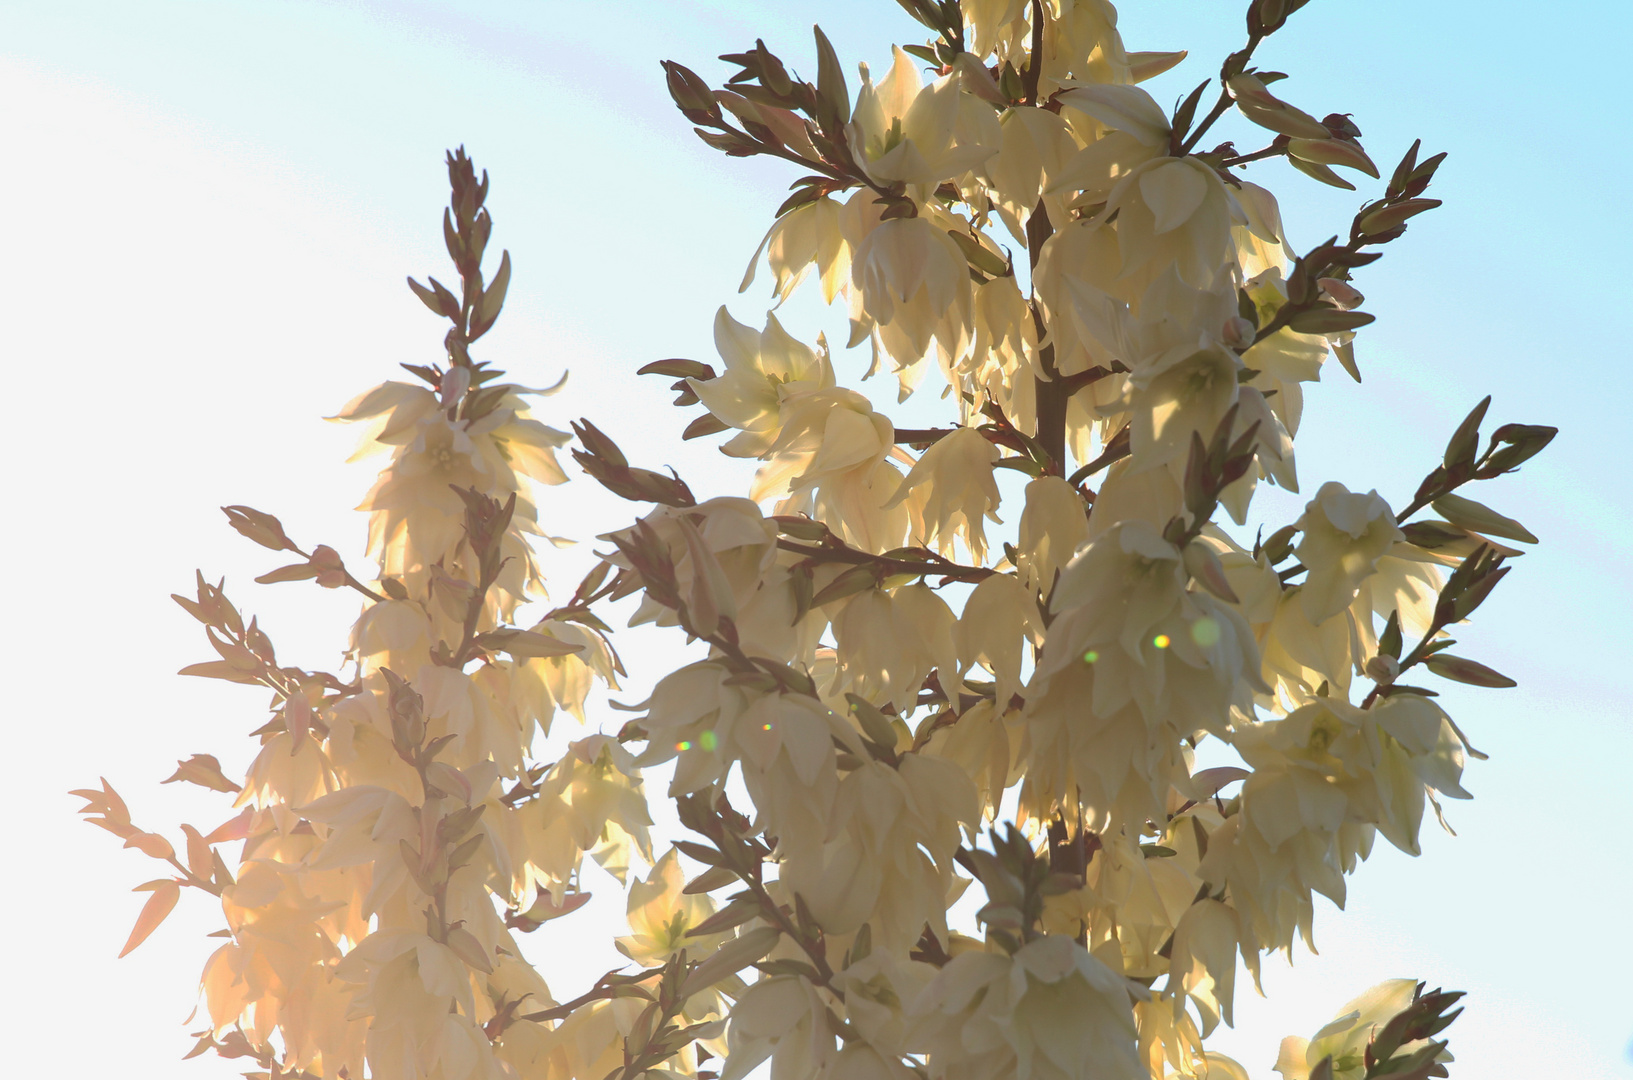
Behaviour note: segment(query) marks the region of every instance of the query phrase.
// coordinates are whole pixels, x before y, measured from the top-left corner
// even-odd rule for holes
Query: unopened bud
[[[1359,306],[1364,302],[1364,296],[1349,283],[1339,279],[1325,277],[1317,279],[1317,284],[1333,303],[1343,310],[1350,310]]]
[[[445,372],[441,380],[440,393],[442,405],[446,408],[455,406],[463,399],[469,388],[471,379],[470,369],[461,365],[455,365]]]
[[[1271,94],[1260,79],[1250,74],[1243,73],[1230,76],[1228,87],[1239,108],[1246,117],[1260,126],[1296,139],[1323,140],[1331,137],[1331,133],[1320,121]]]
[[[1332,113],[1322,118],[1322,123],[1339,138],[1350,139],[1358,139],[1362,137],[1362,133],[1349,114]]]
[[[1359,143],[1352,140],[1332,138],[1318,139],[1294,138],[1288,143],[1288,153],[1301,160],[1327,165],[1340,165],[1358,170],[1373,178],[1379,178],[1379,171]]]
[[[1288,0],[1256,0],[1251,11],[1257,21],[1262,32],[1268,33],[1280,28],[1286,19],[1288,11]]]
[[[964,89],[975,96],[990,103],[1007,108],[1009,102],[988,70],[973,53],[963,52],[954,60],[953,69],[959,75]]]
[[[1441,205],[1441,200],[1433,199],[1411,198],[1376,209],[1363,216],[1357,224],[1362,235],[1373,236],[1390,231],[1404,224],[1412,217]]]
[[[334,549],[326,545],[320,545],[314,548],[308,564],[318,570],[316,580],[319,585],[326,588],[340,588],[346,584],[347,578],[341,558]]]
[[[1237,316],[1226,320],[1221,333],[1222,339],[1226,345],[1238,352],[1244,351],[1254,343],[1257,329],[1250,320]]]
[[[301,746],[310,729],[312,720],[312,708],[309,700],[303,692],[295,691],[287,701],[284,711],[285,725],[293,740],[291,754],[295,753]]]
[[[1383,686],[1391,684],[1399,674],[1401,669],[1399,661],[1393,657],[1380,654],[1372,657],[1365,663],[1365,674],[1377,684]]]
[[[406,757],[424,738],[423,698],[407,682],[388,668],[381,668],[380,672],[386,681],[388,690],[388,707],[396,748]]]
[[[681,516],[678,521],[691,563],[691,581],[687,601],[692,631],[701,637],[711,636],[717,631],[722,616],[729,618],[736,616],[734,595],[722,569],[691,517]]]
[[[694,122],[701,123],[719,119],[720,113],[706,82],[689,69],[672,62],[663,62],[667,86],[676,105]]]
[[[471,783],[459,769],[445,762],[433,761],[426,768],[426,779],[437,789],[460,800],[468,806],[474,792]]]
[[[1183,550],[1182,559],[1184,567],[1193,580],[1215,596],[1230,603],[1241,603],[1229,583],[1218,555],[1211,547],[1201,541],[1193,541]]]
[[[292,550],[294,546],[285,534],[282,525],[275,516],[261,512],[250,507],[240,505],[223,507],[231,525],[243,535],[261,545],[273,550]]]

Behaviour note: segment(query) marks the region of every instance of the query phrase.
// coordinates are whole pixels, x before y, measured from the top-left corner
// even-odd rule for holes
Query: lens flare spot
[[[1219,642],[1221,635],[1221,628],[1214,618],[1203,616],[1190,625],[1190,635],[1195,643],[1202,648],[1210,648]]]
[[[689,750],[693,747],[693,743],[688,740],[683,740],[675,743],[677,751],[685,751]]]
[[[1090,649],[1083,654],[1083,658],[1084,662],[1091,665],[1097,662],[1099,658],[1099,654],[1096,650]]]
[[[768,723],[762,725],[762,731],[766,731],[768,732],[772,730],[772,725]]]
[[[1153,639],[1153,645],[1159,649],[1166,649],[1171,643],[1171,638],[1165,634],[1158,634]]]
[[[712,731],[705,731],[699,737],[698,744],[700,748],[706,751],[714,751],[718,745],[718,740],[716,734]]]

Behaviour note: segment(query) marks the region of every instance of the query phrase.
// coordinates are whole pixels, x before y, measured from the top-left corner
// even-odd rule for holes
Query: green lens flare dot
[[[1099,658],[1099,653],[1093,649],[1086,651],[1083,655],[1084,662],[1091,665],[1097,662]]]
[[[1191,624],[1190,635],[1193,641],[1202,648],[1208,648],[1218,643],[1221,635],[1221,629],[1217,621],[1210,617],[1202,617]]]

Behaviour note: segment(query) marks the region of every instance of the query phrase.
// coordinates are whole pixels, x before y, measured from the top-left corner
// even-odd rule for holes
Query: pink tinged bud
[[[1400,663],[1393,657],[1380,654],[1369,659],[1365,666],[1365,675],[1380,685],[1387,685],[1393,682],[1400,672]]]
[[[318,570],[316,580],[319,585],[326,588],[340,588],[346,584],[346,576],[341,558],[334,549],[326,545],[319,545],[314,549],[308,564]]]
[[[1336,278],[1318,278],[1317,284],[1333,303],[1343,310],[1351,310],[1361,305],[1364,301],[1364,296],[1349,283]]]
[[[1183,565],[1192,579],[1213,595],[1229,603],[1241,603],[1225,576],[1223,567],[1216,552],[1204,543],[1194,541],[1187,545],[1182,554]],[[1212,641],[1197,640],[1206,647],[1218,640],[1218,629],[1215,624],[1212,631]]]
[[[470,369],[463,366],[454,366],[444,373],[441,381],[440,392],[441,401],[444,407],[453,407],[463,399],[470,386]]]
[[[1252,322],[1237,315],[1226,321],[1221,334],[1223,342],[1238,353],[1253,345],[1256,334],[1256,328]]]
[[[468,806],[474,793],[470,782],[458,768],[441,761],[434,761],[426,767],[426,779],[443,793],[456,797]]]
[[[1008,106],[1009,102],[986,67],[972,53],[962,53],[955,59],[953,67],[960,77],[965,90],[977,97],[990,103],[1004,107]]]
[[[296,692],[287,702],[284,711],[286,727],[292,737],[291,756],[298,752],[311,728],[312,712],[310,702],[303,693]]]

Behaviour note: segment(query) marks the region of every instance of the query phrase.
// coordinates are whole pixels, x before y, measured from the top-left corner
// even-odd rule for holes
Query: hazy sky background
[[[635,367],[665,355],[713,360],[709,321],[720,302],[756,326],[766,310],[765,278],[743,297],[736,286],[793,169],[721,158],[697,141],[665,97],[657,60],[673,57],[715,77],[713,56],[764,39],[800,70],[811,69],[809,23],[820,19],[844,58],[884,62],[888,43],[924,37],[891,1],[604,3],[14,0],[0,4],[0,193],[8,210],[0,269],[12,403],[2,434],[14,504],[0,539],[10,569],[5,634],[10,854],[4,900],[9,1074],[219,1078],[240,1070],[213,1057],[179,1066],[196,976],[221,917],[193,895],[144,948],[114,962],[143,898],[125,891],[158,868],[75,819],[67,790],[108,776],[147,828],[219,824],[226,802],[156,784],[191,752],[217,753],[231,772],[247,763],[262,704],[254,691],[172,676],[207,650],[195,624],[168,600],[201,567],[271,631],[287,663],[334,665],[355,606],[344,594],[248,584],[278,558],[231,533],[216,507],[241,501],[281,515],[294,537],[360,558],[366,469],[342,467],[352,435],[318,419],[407,362],[436,362],[442,329],[401,284],[404,274],[448,276],[438,225],[445,148],[462,142],[493,177],[494,244],[516,260],[507,312],[483,350],[527,385],[572,379],[541,411],[559,426],[588,413],[643,463],[674,463],[702,494],[728,493],[747,473],[704,442],[678,445],[684,415]],[[1312,1033],[1343,1001],[1380,978],[1407,975],[1471,992],[1453,1034],[1454,1076],[1633,1077],[1625,775],[1633,750],[1626,714],[1630,595],[1626,254],[1633,243],[1625,72],[1633,9],[1617,3],[1314,1],[1259,56],[1292,77],[1279,89],[1313,113],[1353,112],[1373,156],[1386,171],[1415,136],[1451,154],[1432,193],[1446,200],[1357,280],[1379,320],[1358,342],[1363,387],[1335,370],[1311,392],[1298,454],[1306,492],[1333,478],[1403,504],[1469,406],[1490,391],[1493,422],[1554,423],[1564,432],[1544,457],[1476,493],[1541,536],[1458,648],[1521,680],[1517,691],[1448,688],[1443,701],[1491,761],[1470,764],[1474,803],[1448,805],[1456,840],[1427,824],[1421,860],[1380,847],[1352,882],[1348,914],[1318,913],[1318,955],[1266,962],[1268,1002],[1240,989],[1237,1031],[1215,1041],[1267,1080],[1280,1036]],[[1238,0],[1146,0],[1123,5],[1130,49],[1191,48],[1192,59],[1149,87],[1167,105],[1210,74],[1242,35]],[[1362,195],[1331,191],[1275,165],[1263,169],[1301,249],[1339,230]],[[627,521],[628,510],[581,480],[544,497],[546,527],[584,540]],[[614,925],[585,917],[568,930],[542,930],[531,952],[563,997],[604,969],[575,942]],[[798,335],[841,324],[805,297],[787,311]],[[674,659],[632,636],[636,688]],[[565,593],[585,564],[586,545],[547,564]]]

